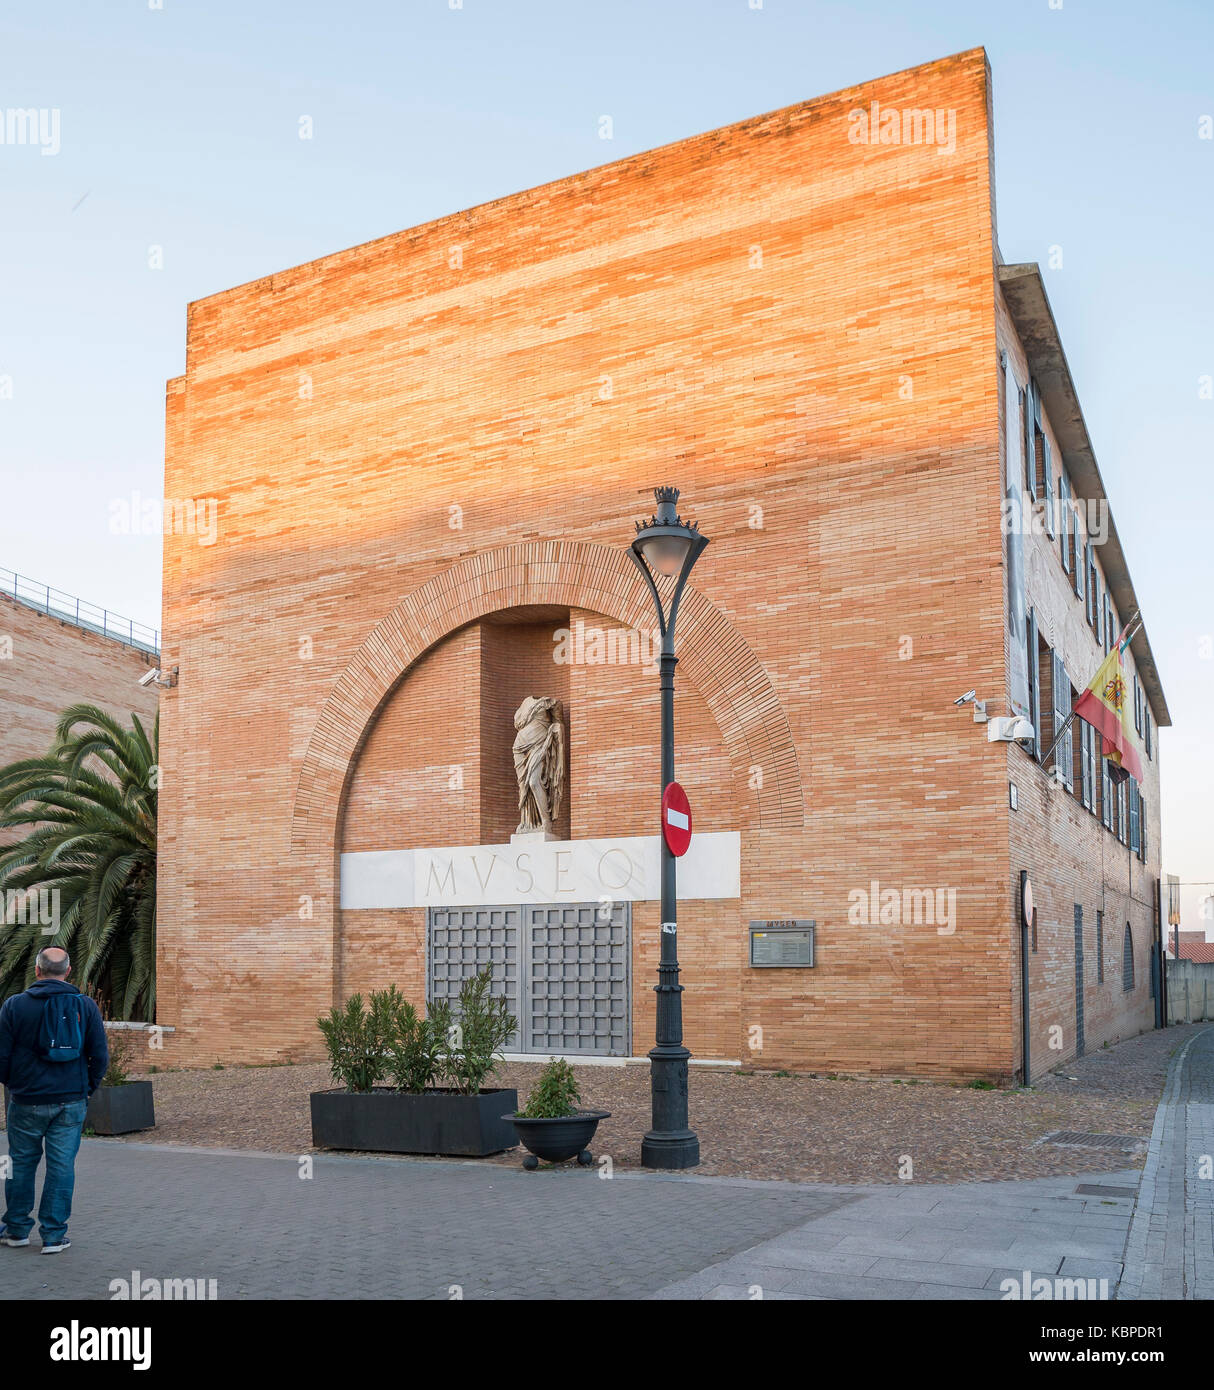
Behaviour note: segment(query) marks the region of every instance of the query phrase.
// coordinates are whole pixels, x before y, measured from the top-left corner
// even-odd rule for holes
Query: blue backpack
[[[80,1059],[84,1048],[85,1034],[81,997],[78,993],[57,993],[47,1000],[43,1013],[38,1036],[38,1052],[44,1060],[52,1062],[72,1062]]]

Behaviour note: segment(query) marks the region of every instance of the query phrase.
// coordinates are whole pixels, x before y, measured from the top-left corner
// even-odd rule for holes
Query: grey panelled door
[[[492,964],[494,995],[503,995],[521,1027],[506,1049],[540,1054],[575,1053],[626,1056],[630,1051],[630,903],[429,909],[427,998],[456,1001],[462,980]]]
[[[525,1051],[545,1054],[578,1053],[625,1056],[630,1052],[630,973],[629,969],[630,903],[615,902],[608,904],[566,904],[525,908],[528,927]]]
[[[437,908],[428,910],[428,1000],[448,1000],[455,1009],[462,981],[490,965],[493,970],[491,992],[495,997],[505,995],[510,1013],[520,1019],[522,907],[496,907]],[[507,1050],[519,1051],[520,1041],[516,1032],[507,1045]]]

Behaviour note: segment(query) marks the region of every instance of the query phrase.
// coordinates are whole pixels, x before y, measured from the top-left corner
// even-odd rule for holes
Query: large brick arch
[[[518,606],[556,605],[593,611],[632,627],[653,627],[653,603],[634,567],[621,550],[593,543],[548,541],[507,546],[460,561],[411,592],[375,628],[337,682],[317,722],[301,768],[293,814],[291,851],[324,854],[332,850],[346,783],[362,743],[379,709],[418,659],[448,634],[491,613]],[[791,829],[804,824],[804,799],[798,762],[788,722],[769,675],[729,620],[704,596],[689,587],[680,610],[677,632],[680,667],[707,703],[718,724],[733,767],[745,779],[754,765],[762,769],[762,786],[754,791],[759,829]]]

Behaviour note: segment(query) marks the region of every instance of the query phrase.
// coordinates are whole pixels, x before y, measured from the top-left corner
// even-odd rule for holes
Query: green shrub
[[[526,1107],[518,1113],[522,1118],[563,1118],[575,1114],[581,1099],[579,1088],[572,1069],[568,1063],[561,1059],[553,1058],[545,1066],[531,1091]]]
[[[465,1095],[478,1094],[485,1080],[495,1069],[505,1044],[517,1028],[517,1020],[509,1014],[504,998],[493,998],[490,993],[492,970],[487,966],[482,972],[463,981],[458,998],[458,1018],[447,1029],[443,1054],[443,1069],[455,1089]]]
[[[107,1028],[106,1032],[109,1055],[108,1065],[101,1084],[108,1087],[122,1086],[130,1080],[131,1066],[134,1051],[135,1041],[131,1031],[126,1029],[111,1030]]]
[[[451,1026],[450,1009],[446,1001],[436,1001],[430,1008],[427,1018],[421,1018],[412,1004],[402,1001],[396,1016],[395,1035],[390,1048],[387,1066],[388,1074],[396,1090],[412,1094],[419,1094],[435,1086],[442,1070],[447,1036]]]
[[[366,1004],[360,992],[351,996],[342,1010],[333,1007],[328,1014],[316,1020],[324,1037],[333,1079],[352,1092],[369,1092],[386,1074],[389,1050],[394,1039],[395,1015],[403,1001],[393,985],[389,990],[373,993]]]

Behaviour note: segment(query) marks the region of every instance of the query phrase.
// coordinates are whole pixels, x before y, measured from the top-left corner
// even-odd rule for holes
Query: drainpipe
[[[1025,888],[1028,877],[1027,870],[1020,870],[1020,910],[1021,964],[1022,1060],[1023,1086],[1028,1087],[1030,1083],[1030,1016],[1029,993],[1029,927],[1024,907]]]

